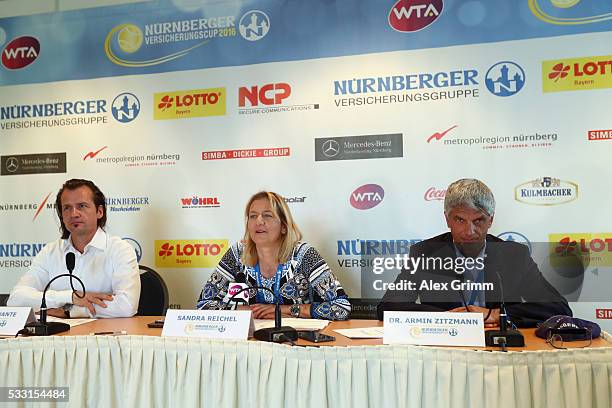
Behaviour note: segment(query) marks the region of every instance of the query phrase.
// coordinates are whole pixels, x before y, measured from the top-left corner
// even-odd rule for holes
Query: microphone
[[[75,267],[76,258],[74,253],[72,252],[68,252],[65,257],[66,267],[70,275],[73,271]]]
[[[506,347],[523,347],[525,346],[523,334],[517,330],[507,328],[508,318],[507,312],[505,304],[503,286],[501,276],[496,267],[494,270],[498,279],[501,294],[500,311],[500,330],[491,330],[485,331],[485,342],[488,347],[501,347],[504,352]]]
[[[283,342],[288,341],[292,343],[298,339],[297,332],[295,328],[288,326],[281,326],[281,321],[280,300],[276,293],[267,287],[259,286],[248,286],[240,289],[233,295],[229,299],[226,305],[233,301],[236,296],[240,295],[244,291],[262,289],[272,293],[275,300],[275,326],[272,328],[264,328],[255,331],[253,335],[255,339],[262,341],[282,343]]]
[[[246,282],[246,278],[245,273],[241,271],[236,275],[235,282],[230,282],[228,288],[228,295],[235,300],[231,303],[232,310],[236,310],[240,304],[249,304],[249,294],[247,290],[240,292],[239,293],[240,289],[249,288],[248,284]],[[229,300],[223,309],[230,305]]]
[[[460,298],[461,301],[467,312],[471,312],[470,311],[469,307],[465,298],[465,294],[464,294],[463,290],[459,290]],[[464,276],[465,270],[461,271],[463,272],[458,272],[455,267],[455,269],[454,272],[459,276],[462,283],[464,282]]]
[[[71,273],[73,272],[75,265],[75,254],[69,251],[66,255],[66,266],[69,272],[68,274],[61,274],[56,276],[48,282],[43,292],[41,305],[39,321],[26,324],[24,327],[28,335],[41,336],[46,336],[70,330],[70,325],[65,323],[57,322],[47,322],[47,315],[46,294],[52,282],[61,277],[69,277],[72,289],[74,294],[77,294],[73,286],[72,279],[76,279],[81,285],[83,289],[83,295],[78,297],[85,297],[85,288],[81,279]]]

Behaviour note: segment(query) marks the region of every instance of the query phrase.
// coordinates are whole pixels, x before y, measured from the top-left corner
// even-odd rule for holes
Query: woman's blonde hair
[[[266,191],[262,191],[253,195],[249,200],[245,209],[245,223],[244,246],[244,251],[241,258],[242,263],[248,266],[253,266],[258,263],[258,258],[256,245],[251,238],[248,229],[249,211],[253,202],[260,199],[268,199],[274,216],[281,222],[281,232],[285,229],[285,233],[281,233],[280,245],[277,257],[280,263],[284,263],[288,261],[297,242],[301,240],[302,234],[293,219],[290,211],[283,197],[276,193]]]

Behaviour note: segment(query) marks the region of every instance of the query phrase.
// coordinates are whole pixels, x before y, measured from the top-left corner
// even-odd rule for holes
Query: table
[[[252,341],[223,341],[188,338],[159,338],[160,330],[145,327],[156,317],[137,317],[129,319],[104,319],[73,328],[67,335],[42,338],[0,339],[0,386],[70,386],[70,406],[129,407],[211,406],[220,407],[464,407],[612,407],[612,349],[610,336],[594,341],[593,347],[587,349],[555,350],[533,335],[533,331],[524,331],[529,350],[507,353],[458,348],[381,345],[381,340],[350,341],[331,331],[335,328],[364,327],[381,324],[376,321],[333,322],[324,332],[337,336],[337,341],[322,347],[296,347]],[[81,336],[92,331],[128,330],[128,336]]]

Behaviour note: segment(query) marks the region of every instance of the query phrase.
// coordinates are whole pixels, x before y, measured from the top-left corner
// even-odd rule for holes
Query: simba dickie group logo
[[[421,30],[427,27],[439,18],[443,10],[443,0],[398,0],[389,11],[388,20],[390,27],[399,32],[413,32]]]
[[[612,129],[608,129],[606,130],[592,130],[588,132],[588,140],[590,141],[603,140],[611,140],[612,138]]]
[[[544,93],[551,92],[600,89],[612,88],[612,55],[605,56],[597,56],[577,58],[569,58],[561,60],[551,60],[542,62],[542,84]]]
[[[26,67],[33,63],[36,60],[40,53],[40,44],[37,38],[29,36],[23,36],[12,39],[2,50],[2,56],[1,58],[2,64],[6,69],[13,70],[21,69]]]
[[[222,116],[226,114],[226,91],[224,87],[220,88],[199,89],[157,93],[154,96],[154,120],[178,119],[211,116]]]
[[[215,160],[234,159],[257,158],[284,157],[290,156],[292,150],[288,147],[275,147],[271,148],[238,149],[234,150],[208,151],[201,152],[201,156],[202,160]]]
[[[599,319],[612,319],[612,309],[608,308],[597,308],[596,311],[596,318]]]
[[[156,258],[155,263],[157,267],[182,268],[212,268],[216,266],[223,255],[228,245],[228,240],[224,239],[216,239],[212,240],[155,240],[155,250]]]

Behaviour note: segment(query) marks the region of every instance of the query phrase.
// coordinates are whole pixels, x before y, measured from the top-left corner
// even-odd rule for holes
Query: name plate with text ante
[[[193,337],[246,340],[252,333],[254,329],[254,325],[251,311],[205,310],[175,310],[171,309],[167,311],[162,332],[162,336],[184,337]]]
[[[476,346],[485,347],[484,328],[484,322],[482,313],[458,313],[436,312],[414,312],[384,311],[384,327],[383,344],[392,344],[432,345],[455,346]]]
[[[14,336],[19,330],[23,329],[26,323],[36,321],[33,311],[31,307],[0,307],[0,336]]]

